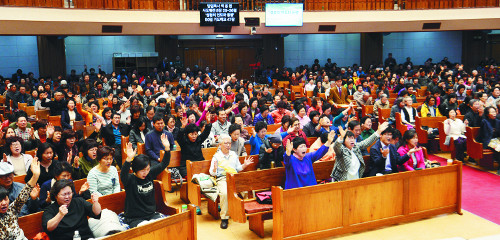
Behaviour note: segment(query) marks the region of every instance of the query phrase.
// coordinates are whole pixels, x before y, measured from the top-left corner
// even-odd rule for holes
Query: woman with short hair
[[[89,189],[91,193],[97,193],[101,196],[116,193],[121,191],[120,186],[118,172],[115,166],[112,165],[114,161],[113,158],[115,150],[109,146],[99,147],[97,151],[97,156],[96,160],[100,163],[90,170],[87,177],[87,180],[89,184]]]

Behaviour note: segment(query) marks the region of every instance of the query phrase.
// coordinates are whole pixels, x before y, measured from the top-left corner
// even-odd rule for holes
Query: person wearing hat
[[[281,135],[275,134],[270,136],[266,139],[264,139],[263,143],[260,148],[259,155],[259,169],[268,169],[272,167],[272,161],[275,167],[283,167],[283,155],[285,151],[281,143],[282,143]]]
[[[38,196],[40,189],[36,184],[40,173],[40,163],[34,160],[31,164],[31,171],[33,172],[33,176],[18,192],[13,201],[11,201],[13,174],[13,168],[8,163],[2,162],[0,164],[0,187],[0,226],[2,230],[0,233],[0,239],[26,239],[23,231],[19,226],[17,220],[25,203],[31,198],[35,198]],[[2,185],[6,183],[11,185],[10,190]],[[8,228],[8,231],[3,230]]]

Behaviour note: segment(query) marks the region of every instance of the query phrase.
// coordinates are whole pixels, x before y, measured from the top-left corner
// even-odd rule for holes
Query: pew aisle
[[[463,209],[463,215],[453,214],[446,214],[424,220],[397,225],[356,233],[343,235],[326,239],[353,240],[381,240],[419,240],[442,239],[456,237],[467,239],[500,234],[500,226],[467,211]],[[197,216],[198,240],[210,240],[214,239],[221,240],[230,240],[239,239],[243,240],[250,239],[272,239],[272,233],[273,221],[264,221],[265,238],[260,238],[253,232],[248,229],[248,223],[237,223],[230,220],[228,229],[224,230],[220,229],[220,221],[214,219],[207,212],[207,208],[206,201],[203,201],[201,207],[203,215]],[[167,202],[174,207],[180,207],[184,203],[179,199],[178,192],[170,193],[166,192]],[[440,154],[440,156],[449,158],[449,153],[446,154]]]

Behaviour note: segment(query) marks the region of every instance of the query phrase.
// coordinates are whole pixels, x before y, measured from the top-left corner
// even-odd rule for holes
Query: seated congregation
[[[275,170],[276,184],[264,188],[282,186],[285,191],[330,182],[338,182],[425,169],[435,166],[427,158],[427,151],[437,145],[460,161],[494,165],[494,160],[500,159],[500,86],[497,67],[481,66],[468,74],[460,64],[452,64],[444,60],[436,64],[372,67],[365,72],[359,65],[340,69],[332,63],[321,67],[317,61],[311,66],[299,66],[295,70],[270,67],[260,73],[258,81],[238,79],[236,74],[226,75],[221,72],[179,67],[174,70],[157,68],[151,73],[124,72],[108,74],[85,69],[81,75],[51,77],[11,79],[1,79],[0,113],[3,120],[0,135],[3,159],[0,163],[0,226],[11,230],[0,233],[0,239],[33,239],[33,229],[38,229],[52,239],[69,239],[77,234],[83,239],[115,234],[126,230],[147,226],[182,213],[164,204],[164,189],[172,190],[172,183],[180,183],[181,199],[199,205],[200,193],[192,187],[194,175],[205,174],[212,186],[200,188],[213,192],[211,214],[221,218],[220,227],[225,230],[235,213],[234,194],[247,199],[254,198],[252,191],[263,188],[239,187],[234,185],[238,174]],[[252,230],[261,234],[260,225],[270,214],[249,215]],[[119,212],[105,213],[102,201],[121,198]],[[23,229],[27,217],[37,216],[40,224],[32,229]],[[329,168],[320,170],[316,165],[322,163]],[[189,206],[189,212],[200,210]],[[192,215],[188,221],[196,221]]]

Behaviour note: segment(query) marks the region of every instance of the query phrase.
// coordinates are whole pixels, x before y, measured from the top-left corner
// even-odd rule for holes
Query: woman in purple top
[[[300,137],[294,138],[292,142],[288,140],[286,144],[286,151],[284,155],[284,163],[286,172],[285,189],[289,189],[308,186],[316,185],[316,180],[312,164],[323,157],[327,153],[328,149],[333,141],[335,136],[335,131],[330,131],[327,142],[316,151],[306,154],[307,148],[305,140]]]

